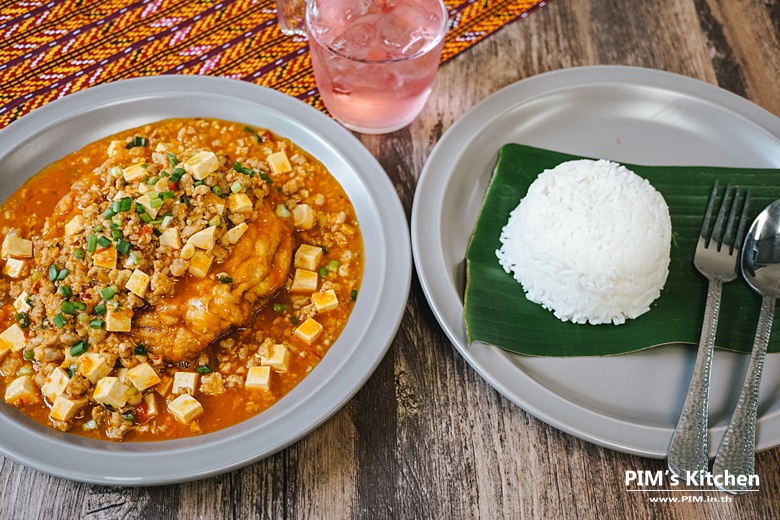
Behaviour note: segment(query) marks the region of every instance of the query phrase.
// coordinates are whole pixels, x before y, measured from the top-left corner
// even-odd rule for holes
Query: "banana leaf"
[[[501,247],[499,236],[511,212],[525,195],[529,186],[541,172],[566,161],[585,158],[517,144],[507,144],[502,148],[467,250],[467,281],[465,295],[465,325],[469,343],[476,341],[494,345],[519,354],[535,356],[598,356],[622,354],[671,343],[698,343],[703,319],[707,292],[707,280],[693,267],[693,255],[711,190],[717,178],[722,192],[728,183],[751,190],[750,221],[766,206],[780,197],[780,170],[712,167],[646,166],[622,163],[628,168],[646,179],[661,193],[668,204],[672,223],[673,240],[668,278],[660,296],[646,313],[621,325],[583,325],[560,321],[549,311],[527,299],[521,285],[499,265],[495,251]],[[741,279],[724,285],[716,343],[718,348],[746,352],[751,349],[761,303],[760,297]],[[780,325],[776,319],[768,352],[780,352]]]

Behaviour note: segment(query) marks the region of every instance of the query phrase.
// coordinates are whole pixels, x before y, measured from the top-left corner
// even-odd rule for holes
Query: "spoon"
[[[753,223],[744,242],[741,258],[741,270],[748,284],[763,297],[754,343],[745,378],[738,402],[714,462],[712,473],[717,487],[724,491],[735,494],[743,494],[751,489],[755,471],[756,422],[760,381],[773,321],[776,299],[780,297],[780,199],[762,211]]]

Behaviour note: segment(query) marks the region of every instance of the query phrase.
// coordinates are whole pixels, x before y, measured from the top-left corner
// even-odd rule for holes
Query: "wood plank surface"
[[[408,519],[531,518],[596,519],[779,518],[780,512],[780,448],[757,455],[761,491],[732,499],[718,492],[715,503],[651,503],[646,494],[627,492],[624,477],[626,470],[664,471],[666,462],[617,453],[569,436],[528,415],[490,387],[457,353],[441,331],[415,278],[401,329],[388,354],[370,380],[346,406],[312,434],[272,457],[234,472],[196,482],[148,488],[116,488],[75,483],[39,473],[0,458],[0,519],[73,518],[98,519],[234,519],[257,518],[280,519]],[[616,64],[656,68],[700,79],[750,99],[773,114],[780,116],[780,3],[775,0],[553,0],[441,67],[433,94],[421,117],[407,128],[386,136],[359,136],[363,143],[382,162],[410,217],[416,180],[428,155],[442,134],[471,106],[508,84],[546,71],[583,65]]]

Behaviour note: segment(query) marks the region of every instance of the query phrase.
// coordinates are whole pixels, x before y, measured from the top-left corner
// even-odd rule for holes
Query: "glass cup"
[[[447,8],[441,0],[308,0],[305,21],[315,79],[324,104],[334,118],[349,129],[366,134],[379,134],[391,132],[407,126],[421,111],[431,90],[440,59],[448,26]],[[289,28],[295,25],[287,19],[281,26]]]

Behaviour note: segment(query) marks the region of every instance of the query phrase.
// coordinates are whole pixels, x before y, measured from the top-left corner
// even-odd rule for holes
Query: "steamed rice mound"
[[[500,236],[501,248],[496,252],[500,265],[522,285],[528,299],[551,311],[560,320],[583,324],[621,324],[648,311],[652,302],[658,297],[667,279],[671,244],[671,222],[667,205],[661,195],[647,181],[619,164],[603,160],[578,160],[563,163],[542,173],[530,186],[526,196],[513,211]]]

